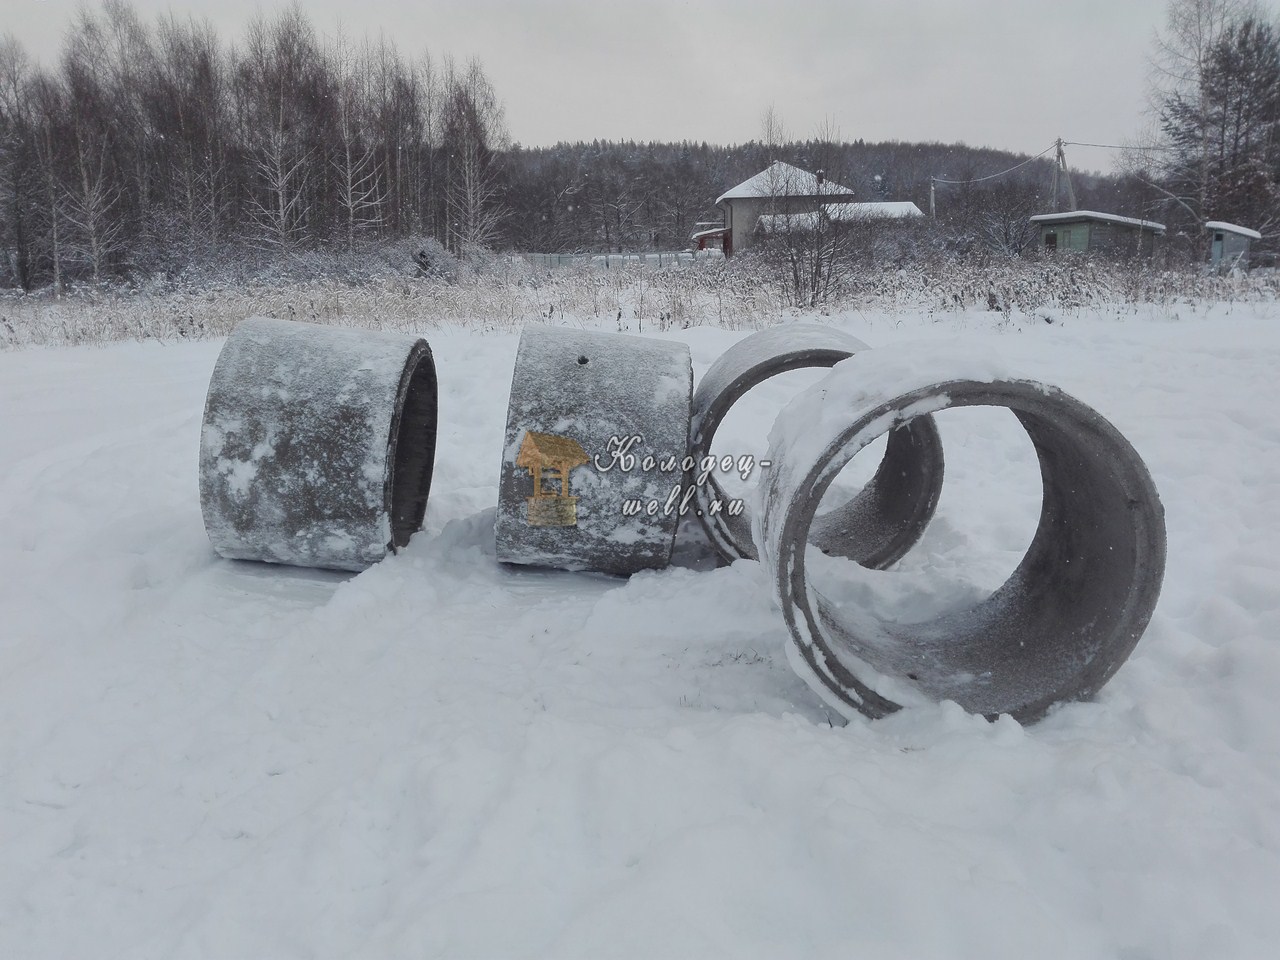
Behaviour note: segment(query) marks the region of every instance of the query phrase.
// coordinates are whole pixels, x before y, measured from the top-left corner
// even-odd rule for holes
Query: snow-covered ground
[[[942,321],[852,313],[831,321],[875,345],[958,336],[987,345],[1009,367],[1058,385],[1106,414],[1146,458],[1166,507],[1170,557],[1163,595],[1145,639],[1095,703],[1067,705],[1033,728],[975,718],[948,704],[840,726],[785,663],[783,623],[756,562],[715,569],[694,529],[682,530],[676,567],[623,579],[497,566],[491,531],[515,334],[444,328],[429,334],[441,376],[441,436],[426,529],[404,551],[356,577],[218,560],[201,527],[195,468],[202,399],[221,341],[0,352],[0,957],[681,957],[1268,958],[1280,937],[1280,305],[1235,304],[1008,322],[996,314],[951,314]],[[1032,450],[1005,411],[953,411],[943,417],[948,485],[934,525],[900,572],[879,574],[889,597],[899,576],[938,593],[1001,582],[1030,537],[1038,503]],[[750,394],[719,431],[717,451],[762,454],[773,412],[810,372],[794,372]],[[666,334],[689,342],[698,375],[743,332],[698,328]]]

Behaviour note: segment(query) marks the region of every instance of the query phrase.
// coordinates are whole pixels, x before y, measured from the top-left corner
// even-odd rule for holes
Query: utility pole
[[[936,213],[935,190],[936,178],[932,177],[930,179],[929,206],[929,214],[931,219],[936,219]]]
[[[1076,211],[1077,203],[1066,162],[1063,139],[1059,137],[1055,140],[1056,152],[1052,178],[1051,193],[1054,212],[1058,212],[1059,181],[1065,181],[1070,211]]]

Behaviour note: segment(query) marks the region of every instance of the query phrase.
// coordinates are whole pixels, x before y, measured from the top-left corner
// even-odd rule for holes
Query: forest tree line
[[[167,16],[146,24],[124,0],[106,0],[98,11],[84,9],[71,24],[55,64],[39,65],[11,38],[0,41],[0,286],[33,288],[180,273],[193,266],[222,263],[268,264],[308,250],[356,260],[379,244],[397,243],[423,258],[486,249],[551,253],[683,249],[697,225],[720,220],[715,197],[778,158],[825,174],[865,200],[909,200],[928,211],[931,180],[938,177],[937,220],[927,225],[927,242],[950,249],[983,248],[1016,255],[1033,242],[1028,216],[1063,208],[1063,196],[1049,197],[1053,159],[954,144],[845,141],[830,135],[780,142],[766,138],[745,144],[594,142],[527,148],[510,142],[501,101],[480,62],[407,55],[389,41],[322,36],[299,7],[253,21],[240,41],[228,44],[206,23]],[[1234,0],[1174,0],[1163,46],[1170,68],[1157,97],[1160,132],[1148,150],[1133,150],[1124,175],[1074,174],[1079,207],[1165,221],[1192,237],[1203,219],[1228,219],[1270,231],[1277,221],[1280,168],[1280,63],[1274,29],[1248,4]]]
[[[299,7],[251,23],[242,42],[227,46],[207,24],[166,15],[149,26],[123,0],[106,0],[99,13],[83,9],[69,30],[56,66],[37,67],[11,37],[0,44],[0,217],[0,282],[25,287],[181,270],[185,265],[224,258],[241,248],[278,255],[319,245],[348,253],[377,238],[431,236],[453,250],[500,243],[496,154],[506,148],[502,107],[480,63],[406,57],[390,43],[321,38]]]

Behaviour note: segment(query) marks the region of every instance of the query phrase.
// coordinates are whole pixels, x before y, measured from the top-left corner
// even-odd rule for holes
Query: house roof
[[[1261,240],[1262,236],[1259,232],[1254,230],[1227,222],[1219,221],[1209,221],[1204,224],[1206,230],[1231,232],[1256,240]]]
[[[1088,210],[1077,210],[1066,212],[1037,215],[1030,217],[1030,221],[1034,223],[1066,223],[1086,221],[1095,221],[1136,227],[1153,231],[1158,234],[1164,233],[1166,229],[1165,224]]]
[[[570,468],[590,461],[585,452],[578,442],[570,438],[532,431],[527,431],[516,459],[516,466],[553,466],[558,469]]]
[[[794,197],[853,196],[853,190],[827,180],[819,185],[816,175],[781,161],[774,161],[768,168],[725,192],[716,201],[717,205],[726,200],[747,198]]]
[[[914,203],[905,201],[890,202],[836,203],[823,205],[821,214],[817,212],[803,212],[776,214],[764,214],[758,217],[756,231],[772,235],[785,232],[811,231],[818,228],[820,215],[825,215],[833,223],[844,223],[880,219],[904,219],[924,216]]]
[[[691,234],[690,240],[697,240],[706,237],[721,235],[727,232],[727,228],[722,226],[717,228],[698,230]]]
[[[923,213],[914,203],[907,201],[885,201],[883,202],[856,202],[832,203],[824,206],[824,211],[831,220],[839,222],[863,219],[890,218],[894,219],[905,218],[922,217]]]
[[[819,225],[819,214],[815,212],[801,212],[788,214],[763,214],[758,217],[755,230],[763,233],[772,235],[780,233],[815,231]]]

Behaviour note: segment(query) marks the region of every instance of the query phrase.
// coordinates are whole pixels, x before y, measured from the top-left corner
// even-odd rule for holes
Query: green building
[[[1210,233],[1209,263],[1212,269],[1219,272],[1224,272],[1234,269],[1247,269],[1251,241],[1261,241],[1262,235],[1257,231],[1231,223],[1220,221],[1207,221],[1204,228]]]
[[[1066,250],[1106,254],[1118,257],[1153,257],[1166,230],[1164,224],[1089,210],[1077,210],[1067,212],[1037,215],[1029,219],[1038,227],[1040,247],[1048,251]]]

